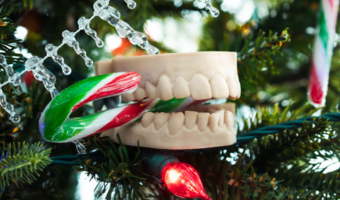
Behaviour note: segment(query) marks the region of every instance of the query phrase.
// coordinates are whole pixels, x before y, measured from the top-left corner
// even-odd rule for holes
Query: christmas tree
[[[0,140],[1,144],[0,173],[0,199],[181,199],[181,197],[219,200],[226,199],[338,199],[340,195],[339,156],[340,137],[339,128],[340,115],[338,108],[340,88],[340,71],[337,32],[340,28],[337,24],[338,0],[275,0],[204,1],[164,0],[113,0],[109,1],[103,0],[48,0],[0,0]],[[121,129],[113,137],[105,137],[104,131],[93,131],[81,139],[71,136],[66,140],[48,127],[64,116],[63,130],[67,128],[68,112],[52,101],[67,101],[76,93],[92,89],[96,83],[117,75],[108,76],[97,71],[104,61],[125,62],[123,57],[141,59],[138,66],[148,56],[151,63],[174,53],[193,52],[209,52],[196,57],[210,64],[215,60],[204,59],[209,53],[236,52],[237,70],[234,75],[241,85],[241,95],[230,93],[230,97],[216,98],[222,89],[210,92],[213,100],[203,102],[203,106],[235,107],[235,119],[236,141],[226,145],[218,145],[202,148],[183,147],[179,148],[149,148],[142,139],[128,146],[126,136],[131,129]],[[129,77],[137,82],[134,86],[131,80],[123,82],[124,87],[135,90],[134,99],[124,96],[120,99],[131,102],[122,104],[116,96],[90,102],[91,98],[75,103],[70,119],[89,119],[83,116],[97,116],[117,107],[147,106],[148,100],[132,104],[132,100],[141,100],[153,96],[136,88],[140,80],[137,74],[128,73]],[[91,179],[97,183],[93,196],[77,196],[79,187]],[[180,105],[178,98],[161,91],[158,104]],[[139,124],[146,123],[137,111],[132,113]],[[157,141],[162,146],[175,145],[173,141]],[[180,176],[183,184],[170,182]],[[110,96],[99,90],[95,94],[103,97]],[[86,174],[87,180],[80,179],[78,174]],[[177,114],[174,119],[184,119],[183,114]],[[54,117],[47,121],[46,112]],[[39,63],[46,54],[51,57]],[[162,112],[153,107],[150,112]],[[84,87],[84,83],[90,83],[89,89]],[[175,64],[178,57],[174,56],[172,60]],[[57,143],[72,140],[76,142]]]

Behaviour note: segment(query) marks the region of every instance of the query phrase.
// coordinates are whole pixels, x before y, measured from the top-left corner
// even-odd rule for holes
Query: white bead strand
[[[205,7],[210,13],[213,17],[218,17],[220,13],[220,11],[216,8],[212,6],[211,1],[212,0],[205,0],[205,5],[206,3]]]

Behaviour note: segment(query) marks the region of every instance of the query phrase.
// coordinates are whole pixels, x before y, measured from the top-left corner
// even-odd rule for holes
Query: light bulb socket
[[[167,155],[164,151],[164,153],[153,149],[143,149],[143,151],[141,151],[142,155],[142,157],[146,157],[145,162],[148,166],[151,173],[153,175],[158,178],[161,178],[162,176],[162,172],[165,166],[170,163],[179,163],[179,161],[176,157],[171,155]]]

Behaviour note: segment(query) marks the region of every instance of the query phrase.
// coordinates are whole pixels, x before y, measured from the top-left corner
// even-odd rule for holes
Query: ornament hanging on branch
[[[308,97],[311,103],[316,107],[321,107],[325,105],[329,79],[329,75],[332,57],[334,45],[338,10],[339,0],[321,0],[319,17],[318,18],[317,33],[315,37],[314,47],[312,60],[312,64],[310,74],[310,79],[308,91]]]
[[[141,147],[145,147],[161,149],[196,149],[230,145],[236,142],[233,113],[227,110],[213,110],[210,112],[198,112],[185,110],[193,103],[199,104],[212,98],[225,98],[236,99],[240,97],[241,90],[237,72],[236,54],[231,52],[199,52],[195,53],[165,54],[154,56],[139,56],[124,58],[118,58],[108,61],[101,61],[96,64],[96,75],[110,73],[128,71],[134,71],[141,75],[141,80],[139,86],[133,93],[123,94],[122,101],[138,101],[136,105],[146,106],[145,110],[138,111],[134,108],[129,115],[134,116],[132,113],[142,114],[137,117],[132,119],[133,122],[141,117],[141,121],[127,125],[121,124],[113,129],[103,133],[103,135],[110,136],[114,141],[118,142],[116,136],[119,132],[122,143],[128,145],[136,145],[138,140]],[[161,99],[155,106],[163,107],[163,110],[155,110],[147,108],[147,103],[157,98]],[[196,106],[198,111],[200,106]],[[144,100],[146,98],[151,100]]]
[[[1,106],[5,111],[11,115],[11,120],[16,123],[20,121],[20,116],[14,112],[14,106],[6,102],[6,97],[2,91],[2,87],[10,83],[17,88],[21,83],[21,76],[27,72],[32,71],[35,79],[42,81],[46,89],[50,92],[52,99],[56,97],[59,93],[55,86],[56,78],[43,64],[46,59],[50,57],[61,66],[62,70],[65,75],[70,75],[72,71],[70,67],[65,63],[63,58],[58,54],[58,50],[65,44],[74,49],[76,53],[84,59],[86,66],[91,67],[93,66],[93,62],[86,54],[85,50],[81,49],[75,37],[81,30],[84,30],[86,34],[93,38],[99,48],[104,46],[104,42],[98,37],[96,32],[90,28],[90,23],[93,18],[97,16],[106,21],[111,25],[115,27],[119,35],[124,38],[128,38],[132,44],[137,45],[148,52],[148,54],[159,54],[159,50],[155,47],[149,44],[147,37],[144,33],[138,32],[134,30],[125,22],[121,20],[119,11],[109,5],[109,0],[97,0],[94,4],[94,13],[92,17],[88,19],[81,17],[78,21],[79,29],[73,33],[66,30],[62,33],[63,39],[62,43],[58,46],[54,46],[53,44],[47,44],[45,48],[46,52],[46,56],[42,58],[35,56],[28,59],[25,63],[25,70],[18,73],[15,73],[11,65],[7,65],[6,58],[2,55],[0,55],[0,63],[5,69],[9,80],[0,84],[0,96]]]

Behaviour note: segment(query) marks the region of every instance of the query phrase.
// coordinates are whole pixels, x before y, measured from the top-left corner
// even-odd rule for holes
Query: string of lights
[[[340,113],[329,113],[321,116],[315,117],[309,116],[311,117],[306,117],[291,121],[284,122],[276,125],[263,127],[260,128],[255,130],[243,133],[237,136],[237,142],[233,145],[238,145],[249,141],[266,135],[275,134],[281,131],[288,129],[296,128],[300,127],[306,122],[312,122],[313,118],[316,120],[320,118],[326,119],[329,121],[340,121]],[[71,155],[69,156],[62,156],[52,157],[52,164],[71,165],[79,165],[79,163],[74,161],[80,159],[85,159],[87,155]],[[98,157],[98,154],[90,154],[93,158],[100,158],[100,156]]]

